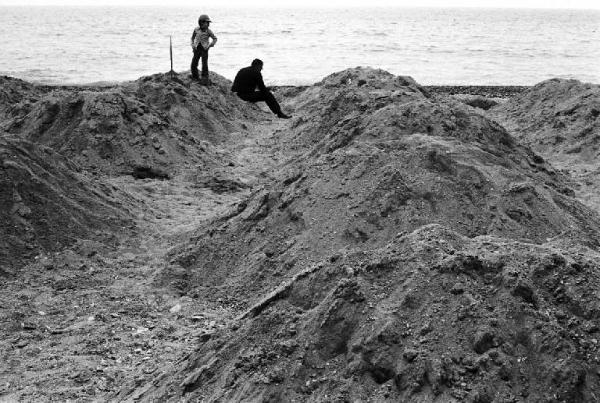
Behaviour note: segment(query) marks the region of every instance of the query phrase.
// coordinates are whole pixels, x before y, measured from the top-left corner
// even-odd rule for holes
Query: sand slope
[[[202,87],[183,76],[156,75],[108,87],[43,87],[4,77],[0,93],[2,182],[19,193],[3,193],[6,213],[0,228],[18,247],[3,247],[3,294],[0,299],[1,346],[0,398],[11,400],[274,401],[596,401],[600,395],[599,362],[600,315],[599,268],[600,217],[597,210],[582,202],[580,178],[558,168],[544,149],[529,149],[530,129],[517,131],[529,118],[508,110],[527,100],[540,117],[550,99],[560,102],[562,89],[543,96],[534,89],[517,94],[524,99],[484,111],[418,85],[414,80],[365,67],[337,72],[306,88],[278,88],[276,95],[295,118],[277,121],[262,107],[246,104],[230,94],[228,80],[213,74],[214,86]],[[571,108],[590,111],[586,86],[569,82]],[[574,126],[592,126],[587,114],[573,113]]]
[[[507,129],[515,134],[521,142],[532,147],[542,153],[555,158],[561,155],[572,155],[587,161],[596,158],[598,151],[597,137],[600,132],[600,124],[598,120],[600,113],[600,86],[587,83],[582,83],[576,80],[552,79],[538,84],[512,98],[507,102],[497,106],[491,112]]]
[[[215,76],[215,90],[211,91],[184,77],[171,79],[165,75],[159,74],[121,85],[105,87],[56,87],[53,91],[27,90],[28,97],[21,97],[18,102],[7,96],[6,103],[13,103],[0,127],[8,132],[51,147],[89,170],[113,174],[131,173],[140,168],[145,168],[168,175],[174,173],[180,165],[202,164],[209,168],[223,164],[223,156],[217,155],[214,145],[222,141],[227,133],[240,129],[249,108],[228,91],[229,84],[221,77]],[[25,84],[11,79],[4,87],[9,94],[23,90]]]
[[[435,223],[443,225],[467,236],[492,235],[538,243],[563,235],[590,245],[597,245],[598,216],[573,199],[569,180],[527,149],[517,144],[504,129],[461,103],[425,97],[415,84],[406,85],[387,73],[368,70],[340,72],[294,98],[292,103],[306,112],[292,123],[291,130],[278,135],[284,147],[295,149],[295,156],[281,171],[274,184],[257,190],[250,199],[232,208],[227,216],[200,230],[189,245],[173,251],[173,266],[188,269],[191,290],[200,287],[213,297],[224,296],[210,286],[228,285],[235,288],[234,294],[251,301],[260,298],[261,290],[300,270],[309,263],[343,248],[370,248],[381,245],[397,234],[411,232],[424,225]],[[352,80],[359,83],[362,75],[373,75],[374,84],[345,85],[349,74],[359,75]],[[327,85],[332,81],[343,81],[342,85]],[[316,104],[311,106],[304,103],[305,98]],[[165,282],[171,277],[167,268]],[[339,105],[329,112],[330,105]]]
[[[509,130],[520,141],[535,150],[559,169],[567,171],[580,184],[576,190],[578,197],[588,205],[596,210],[600,210],[600,198],[597,191],[600,180],[598,163],[600,127],[600,86],[596,84],[582,83],[576,80],[553,79],[542,82],[512,98],[507,102],[490,110],[490,115]]]
[[[0,252],[0,266],[3,270],[13,272],[26,261],[40,253],[58,251],[82,238],[99,239],[121,232],[133,223],[131,211],[132,200],[116,188],[102,181],[86,177],[78,166],[48,147],[10,136],[1,136],[0,141],[0,186],[2,190],[0,197],[0,236],[3,240]]]
[[[570,180],[509,135],[507,131],[472,108],[450,99],[431,96],[412,80],[369,69],[354,69],[337,73],[294,95],[288,104],[303,112],[280,137],[283,144],[295,152],[272,186],[264,188],[194,235],[189,245],[174,249],[162,280],[169,283],[178,272],[177,286],[195,296],[239,306],[255,301],[235,324],[206,338],[197,352],[131,395],[145,399],[304,401],[387,400],[435,401],[504,401],[512,399],[592,401],[598,393],[597,346],[592,340],[598,330],[597,253],[599,221],[598,215],[575,199]]]

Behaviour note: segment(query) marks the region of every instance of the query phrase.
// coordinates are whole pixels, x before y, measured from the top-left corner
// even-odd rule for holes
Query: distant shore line
[[[490,98],[508,98],[520,93],[532,87],[525,85],[465,85],[420,85],[430,92],[438,94],[449,95],[461,94],[478,95]],[[44,87],[55,87],[79,89],[86,88],[97,88],[118,86],[126,83],[130,81],[112,82],[98,82],[86,84],[52,84],[42,83],[5,75],[0,75],[0,77],[24,81],[33,85]],[[276,90],[279,89],[304,89],[316,84],[309,85],[275,85],[270,87]],[[175,73],[179,76],[184,75],[184,73]],[[156,73],[159,74],[169,74],[167,73]]]
[[[466,94],[471,95],[478,95],[490,98],[509,98],[522,92],[532,87],[533,86],[519,85],[419,85],[432,93],[446,95]],[[297,88],[301,89],[310,87],[310,85],[278,85],[271,88],[277,89],[279,88],[284,89]]]
[[[532,87],[531,86],[513,85],[508,86],[474,85],[447,85],[449,86],[439,85],[431,86],[427,85],[421,86],[434,93],[449,95],[462,94],[479,95],[490,98],[508,98],[518,94]]]

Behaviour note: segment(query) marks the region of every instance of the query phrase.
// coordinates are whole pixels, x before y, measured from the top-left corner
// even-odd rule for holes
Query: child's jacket
[[[208,49],[210,37],[211,38],[216,41],[216,37],[210,29],[207,28],[204,32],[199,26],[194,29],[191,39],[191,45],[195,50],[201,44],[204,49]]]

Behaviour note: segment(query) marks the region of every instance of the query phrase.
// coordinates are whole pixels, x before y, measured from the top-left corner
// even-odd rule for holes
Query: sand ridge
[[[108,225],[109,241],[83,233],[52,251],[34,240],[46,236],[31,231],[32,258],[13,254],[22,268],[3,271],[2,321],[7,324],[1,353],[10,368],[2,374],[2,398],[28,400],[104,399],[156,401],[520,401],[594,401],[598,395],[599,303],[594,291],[598,288],[599,211],[577,199],[578,179],[555,167],[552,160],[523,145],[510,124],[460,98],[422,87],[412,79],[369,68],[355,68],[332,74],[310,87],[276,89],[276,95],[295,117],[288,121],[274,119],[264,108],[243,103],[229,93],[227,80],[213,74],[214,87],[202,87],[183,76],[155,75],[115,86],[91,88],[42,88],[5,78],[2,102],[4,141],[15,137],[35,150],[50,146],[58,159],[67,157],[71,165],[51,163],[56,169],[77,170],[83,191],[92,185],[107,191],[127,225]],[[25,180],[11,175],[8,187],[21,188]],[[18,207],[6,222],[18,222]],[[95,204],[109,196],[98,191]],[[518,96],[537,96],[524,90]]]

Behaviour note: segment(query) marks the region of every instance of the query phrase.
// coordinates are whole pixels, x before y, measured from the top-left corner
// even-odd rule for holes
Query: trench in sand
[[[136,199],[139,205],[135,225],[124,238],[112,240],[119,246],[111,250],[99,243],[82,241],[59,253],[38,256],[18,278],[7,281],[0,299],[0,311],[10,326],[0,329],[1,349],[6,366],[0,372],[0,395],[7,399],[28,400],[97,398],[128,385],[132,388],[153,378],[155,372],[177,362],[181,357],[194,350],[198,340],[206,337],[237,315],[241,310],[225,301],[209,302],[177,292],[177,279],[173,278],[169,284],[160,284],[153,276],[168,264],[168,251],[204,223],[222,214],[247,195],[254,186],[269,180],[270,172],[284,157],[275,155],[272,138],[287,122],[265,120],[258,123],[248,123],[246,131],[232,133],[222,148],[223,153],[231,153],[234,163],[232,176],[247,182],[250,186],[234,191],[217,192],[200,186],[190,179],[197,173],[194,168],[184,169],[170,180],[150,179],[137,180],[128,175],[105,179]]]

